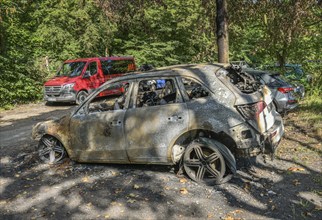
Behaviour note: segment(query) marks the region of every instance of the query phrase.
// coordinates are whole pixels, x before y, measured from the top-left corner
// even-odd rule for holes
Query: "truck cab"
[[[90,93],[91,93],[101,85],[110,79],[121,76],[126,73],[132,72],[136,70],[135,62],[133,57],[98,57],[94,58],[84,58],[65,61],[56,74],[55,77],[44,83],[44,100],[50,103],[53,102],[75,102],[78,104],[82,103]],[[112,90],[109,95],[113,94]]]

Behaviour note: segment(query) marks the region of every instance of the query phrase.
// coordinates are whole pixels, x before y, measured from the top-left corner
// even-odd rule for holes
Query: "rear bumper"
[[[275,104],[276,102],[278,112],[284,112],[289,111],[297,107],[300,104],[296,101],[298,100],[291,100],[284,98],[286,99],[278,100],[280,101],[275,101]]]
[[[273,126],[264,134],[266,151],[267,151],[270,153],[274,153],[281,139],[284,134],[284,127],[282,119],[282,118],[279,114],[275,116],[275,122]]]
[[[278,112],[283,112],[291,110],[295,108],[299,105],[297,99],[293,94],[289,93],[283,94],[285,93],[278,93],[276,97],[274,98],[274,102],[276,105]]]
[[[274,116],[274,123],[269,130],[264,133],[260,134],[255,130],[245,124],[242,124],[237,127],[232,128],[234,135],[231,135],[234,139],[237,146],[237,155],[242,157],[249,156],[255,156],[262,152],[269,153],[274,153],[281,139],[284,134],[284,127],[281,115],[277,113]],[[242,132],[248,131],[249,135],[243,138]]]

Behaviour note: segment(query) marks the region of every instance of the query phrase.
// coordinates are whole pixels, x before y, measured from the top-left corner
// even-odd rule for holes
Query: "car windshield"
[[[57,77],[64,76],[72,77],[79,76],[81,73],[83,69],[86,64],[86,62],[71,62],[69,63],[64,63],[60,69],[57,73],[56,75]]]

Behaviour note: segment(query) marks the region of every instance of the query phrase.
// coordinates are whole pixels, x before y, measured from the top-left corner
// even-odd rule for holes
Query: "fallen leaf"
[[[141,187],[139,185],[135,184],[134,184],[133,188],[135,189],[139,189]]]
[[[127,196],[134,198],[137,197],[135,194],[131,193]]]
[[[222,219],[227,220],[234,220],[234,218],[229,215],[226,216]]]
[[[310,216],[311,218],[312,214],[309,212],[304,212],[305,217],[306,216]]]
[[[187,181],[187,179],[185,178],[180,178],[180,183],[186,183]]]
[[[169,186],[165,186],[164,189],[166,190],[170,190],[170,187]]]
[[[298,171],[304,171],[305,169],[304,168],[294,167],[290,167],[286,170],[293,172]]]
[[[111,216],[108,215],[105,215],[104,218],[107,219]]]
[[[209,213],[207,216],[207,218],[213,218],[215,216],[213,214]]]
[[[86,176],[82,178],[82,182],[86,183],[90,182],[90,179]]]
[[[112,176],[117,176],[119,174],[117,172],[113,171],[111,171]]]
[[[123,191],[122,189],[117,189],[113,192],[116,194],[117,194]]]
[[[186,188],[181,188],[180,191],[181,194],[188,194],[188,192]]]
[[[238,214],[239,213],[243,213],[243,211],[241,210],[236,210],[232,212]]]
[[[294,183],[292,184],[296,186],[301,184],[299,180],[298,179],[294,179],[292,182]]]
[[[322,206],[318,205],[316,205],[314,209],[318,211],[321,211],[322,210]]]
[[[127,201],[127,202],[132,203],[136,202],[136,200],[134,199],[130,199],[128,200]]]

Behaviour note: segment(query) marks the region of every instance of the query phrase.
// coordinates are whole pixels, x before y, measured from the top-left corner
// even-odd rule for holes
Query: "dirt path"
[[[69,112],[75,106],[46,106],[42,104],[22,105],[14,110],[0,112],[0,219],[64,219],[68,218],[77,219],[127,219],[192,219],[196,218],[227,219],[322,219],[322,157],[321,134],[317,127],[304,120],[296,113],[289,114],[285,119],[286,134],[282,141],[277,153],[277,158],[273,161],[267,160],[265,164],[262,156],[258,157],[252,171],[240,169],[237,176],[227,184],[213,187],[196,184],[187,178],[179,178],[174,173],[173,167],[165,166],[119,165],[97,164],[79,164],[68,161],[58,166],[43,165],[38,162],[34,153],[34,147],[38,144],[30,139],[32,125],[52,117],[58,117]]]

